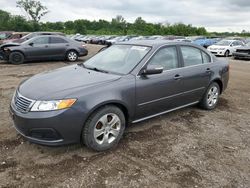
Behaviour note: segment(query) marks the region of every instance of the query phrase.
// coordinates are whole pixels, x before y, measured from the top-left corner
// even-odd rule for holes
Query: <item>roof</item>
[[[173,44],[171,45],[181,44],[186,45],[188,44],[190,46],[195,46],[200,48],[200,46],[189,42],[184,42],[168,40],[133,40],[135,41],[120,42],[115,44],[121,44],[136,45],[147,46],[154,47],[158,47],[164,45],[169,45]]]

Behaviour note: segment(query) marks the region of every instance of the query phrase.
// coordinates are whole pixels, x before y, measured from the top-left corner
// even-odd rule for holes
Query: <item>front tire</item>
[[[101,108],[95,112],[89,117],[84,126],[82,134],[82,140],[83,142],[87,147],[92,149],[96,151],[102,151],[110,149],[116,146],[120,140],[124,132],[126,122],[124,114],[118,107],[111,105],[113,106],[106,106],[102,108]]]
[[[24,55],[20,52],[11,52],[9,56],[9,62],[12,64],[16,64],[14,65],[21,64],[24,62]]]
[[[66,57],[68,61],[73,62],[77,61],[78,59],[78,54],[75,50],[71,50],[67,52]]]
[[[200,105],[203,109],[208,110],[213,110],[217,106],[219,98],[220,93],[220,89],[219,85],[215,82],[211,83],[213,84],[210,84],[207,90],[200,103]]]
[[[227,50],[224,55],[225,57],[229,57],[230,53],[230,52],[231,51]]]

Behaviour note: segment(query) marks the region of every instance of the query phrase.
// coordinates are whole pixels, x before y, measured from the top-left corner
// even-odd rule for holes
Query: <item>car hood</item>
[[[212,48],[228,48],[228,46],[216,45],[212,45],[208,47]]]
[[[250,50],[250,46],[243,46],[241,47],[236,48],[239,50]]]
[[[21,95],[30,99],[37,100],[54,100],[63,98],[70,97],[69,95],[75,91],[81,89],[90,89],[91,87],[95,87],[99,85],[104,86],[103,84],[114,81],[122,77],[114,74],[108,74],[87,69],[82,66],[78,65],[72,65],[65,67],[47,72],[41,73],[34,76],[25,81],[19,86],[18,90]]]
[[[9,43],[5,43],[1,45],[0,44],[0,49],[7,47],[20,46],[21,44],[20,43],[16,43],[10,42],[11,43],[7,42]]]

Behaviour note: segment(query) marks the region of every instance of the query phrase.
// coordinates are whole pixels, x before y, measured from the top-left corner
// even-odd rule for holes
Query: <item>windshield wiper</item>
[[[88,67],[86,66],[82,63],[79,65],[84,67],[84,68],[98,72],[107,73],[109,73],[109,71],[104,70],[94,67]]]
[[[108,71],[96,68],[97,67],[87,67],[87,69],[93,70],[98,72],[109,73]]]

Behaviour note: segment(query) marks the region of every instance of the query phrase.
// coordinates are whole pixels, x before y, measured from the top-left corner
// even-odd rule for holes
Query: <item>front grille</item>
[[[247,50],[241,49],[237,49],[236,52],[242,53],[246,53],[250,54],[250,50],[245,49]]]
[[[20,94],[21,93],[16,92],[14,99],[14,103],[16,110],[17,110],[24,113],[24,112],[28,112],[33,102],[32,100],[28,99]]]

